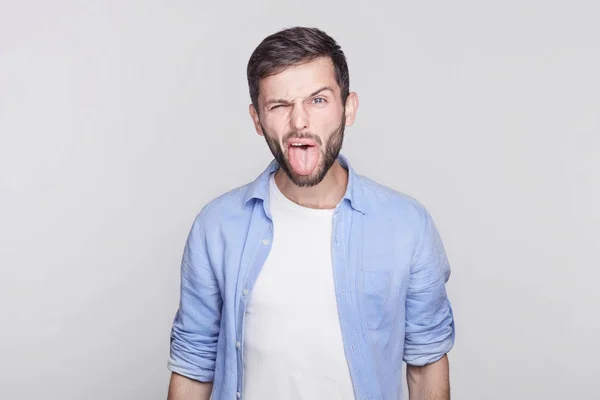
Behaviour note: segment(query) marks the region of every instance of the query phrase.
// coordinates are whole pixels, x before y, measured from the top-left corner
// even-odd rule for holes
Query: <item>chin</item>
[[[323,179],[326,174],[323,170],[324,169],[322,163],[318,164],[314,171],[309,174],[305,175],[301,175],[293,172],[289,164],[286,159],[284,171],[288,177],[296,186],[301,187],[312,187],[318,185]]]

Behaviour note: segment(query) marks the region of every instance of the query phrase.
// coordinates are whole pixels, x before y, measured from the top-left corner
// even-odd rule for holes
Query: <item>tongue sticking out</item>
[[[290,146],[288,149],[288,156],[290,165],[294,172],[300,175],[310,175],[316,167],[318,160],[318,150],[317,146],[308,145],[310,146]]]

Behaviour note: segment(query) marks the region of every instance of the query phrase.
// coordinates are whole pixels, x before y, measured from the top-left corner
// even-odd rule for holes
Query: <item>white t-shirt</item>
[[[331,241],[333,210],[322,210],[303,207],[286,198],[279,190],[272,174],[270,182],[270,209],[274,224],[274,236],[271,250],[252,291],[245,317],[244,360],[244,400],[354,400],[353,386],[344,352],[335,294],[331,257]]]

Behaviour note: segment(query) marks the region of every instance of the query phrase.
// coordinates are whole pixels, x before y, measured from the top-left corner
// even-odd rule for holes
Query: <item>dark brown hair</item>
[[[329,57],[333,63],[336,79],[341,91],[342,104],[344,104],[349,93],[349,74],[345,55],[335,40],[324,32],[316,28],[294,27],[279,31],[265,38],[252,53],[247,66],[247,74],[250,96],[254,106],[258,111],[259,83],[260,79],[279,73],[291,66],[309,62],[319,57]]]

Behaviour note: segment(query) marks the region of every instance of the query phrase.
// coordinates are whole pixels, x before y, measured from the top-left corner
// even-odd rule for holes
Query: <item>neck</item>
[[[283,170],[279,169],[275,175],[275,182],[280,190],[287,198],[304,207],[319,209],[333,209],[341,200],[345,194],[348,181],[348,172],[336,159],[336,161],[319,184],[311,187],[298,187],[288,177]]]

